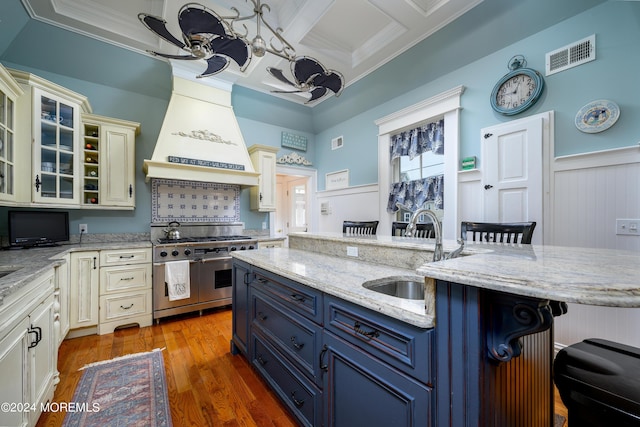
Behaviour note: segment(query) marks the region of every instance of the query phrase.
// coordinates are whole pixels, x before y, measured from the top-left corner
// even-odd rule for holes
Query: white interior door
[[[532,242],[536,244],[542,244],[543,198],[543,119],[537,116],[482,129],[482,191],[484,191],[484,222],[518,222],[533,221],[537,223]]]

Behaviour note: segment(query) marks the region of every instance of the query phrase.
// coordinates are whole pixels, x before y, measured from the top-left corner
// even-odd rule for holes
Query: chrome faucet
[[[436,215],[432,210],[424,208],[414,211],[405,231],[405,236],[409,237],[413,236],[417,227],[417,222],[420,215],[424,214],[428,216],[432,222],[436,241],[434,250],[433,261],[440,261],[444,258],[442,239],[442,226]],[[404,205],[397,203],[397,207],[408,210]]]

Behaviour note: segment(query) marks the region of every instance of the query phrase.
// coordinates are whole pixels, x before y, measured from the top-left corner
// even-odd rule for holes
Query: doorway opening
[[[273,235],[277,237],[285,237],[285,247],[288,247],[288,234],[294,232],[302,232],[311,231],[312,225],[312,210],[313,176],[307,173],[303,174],[294,173],[276,173],[276,210],[273,216]]]

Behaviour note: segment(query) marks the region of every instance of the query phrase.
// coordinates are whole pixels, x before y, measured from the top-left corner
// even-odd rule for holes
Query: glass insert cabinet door
[[[15,166],[14,161],[14,101],[5,92],[0,89],[0,198],[11,198],[14,194],[14,170]]]
[[[34,166],[33,199],[37,202],[49,203],[56,202],[68,204],[73,203],[79,203],[80,198],[79,189],[79,184],[76,171],[78,147],[78,105],[40,90],[34,90]]]

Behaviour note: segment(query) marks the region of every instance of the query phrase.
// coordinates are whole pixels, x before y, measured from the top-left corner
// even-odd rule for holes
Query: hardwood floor
[[[218,427],[257,426],[289,427],[298,425],[260,377],[254,371],[243,356],[230,354],[231,324],[231,309],[209,310],[202,316],[195,314],[172,317],[150,327],[121,329],[112,334],[99,336],[95,335],[65,340],[60,349],[58,367],[61,379],[54,396],[55,402],[70,402],[82,374],[79,369],[87,364],[128,354],[149,351],[155,348],[167,348],[163,351],[173,427],[192,426],[214,426]],[[37,426],[61,426],[65,413],[46,413],[40,417]]]
[[[87,364],[128,354],[149,351],[156,348],[167,348],[163,352],[173,427],[191,426],[260,427],[264,426],[283,427],[298,425],[284,407],[242,356],[230,354],[231,324],[231,310],[227,308],[207,311],[200,317],[197,313],[164,319],[159,324],[144,328],[131,328],[118,330],[114,333],[100,336],[96,335],[65,340],[60,349],[58,367],[61,379],[54,397],[55,402],[70,402],[82,374],[79,369]],[[45,413],[39,419],[37,427],[56,427],[62,425],[65,413]],[[557,413],[566,417],[567,413],[556,391],[555,396],[555,409]]]

